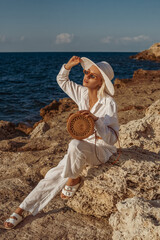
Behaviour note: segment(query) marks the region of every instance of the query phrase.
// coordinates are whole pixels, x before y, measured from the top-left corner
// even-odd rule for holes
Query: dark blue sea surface
[[[67,95],[61,90],[56,81],[56,77],[63,63],[66,63],[74,55],[82,57],[84,56],[90,58],[93,62],[105,61],[109,62],[113,68],[115,73],[115,78],[131,78],[134,71],[141,68],[147,70],[156,70],[160,68],[159,63],[147,61],[138,61],[133,59],[129,59],[129,56],[136,54],[132,52],[93,52],[63,52],[41,52],[39,53],[35,52],[33,53],[0,53],[0,120],[10,121],[16,124],[23,122],[30,125],[41,119],[39,112],[40,109],[51,103],[55,99],[67,97]],[[82,71],[82,67],[80,65],[73,67],[70,73],[70,79],[82,85],[83,74]]]

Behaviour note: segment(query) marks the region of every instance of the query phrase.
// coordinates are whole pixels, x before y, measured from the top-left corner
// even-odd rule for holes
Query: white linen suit
[[[107,162],[111,155],[117,152],[116,147],[112,145],[116,144],[117,138],[113,130],[111,130],[108,126],[112,127],[118,135],[119,131],[119,125],[117,115],[117,109],[116,104],[113,98],[106,94],[106,96],[98,100],[91,110],[90,110],[92,114],[100,118],[95,122],[95,129],[97,133],[102,139],[98,139],[96,145],[96,150],[98,157],[101,161],[101,162],[97,159],[95,152],[95,136],[94,134],[87,138],[88,139],[80,140],[73,139],[69,144],[67,153],[57,166],[51,169],[47,172],[45,176],[22,202],[19,207],[25,210],[30,212],[33,216],[43,209],[51,199],[59,193],[66,183],[69,178],[77,178],[82,171],[86,163],[87,164],[93,166],[98,165],[102,162]],[[70,70],[66,70],[63,64],[59,73],[57,76],[57,81],[59,85],[66,94],[75,101],[79,108],[79,110],[89,110],[89,106],[88,89],[74,82],[69,80],[69,74]]]

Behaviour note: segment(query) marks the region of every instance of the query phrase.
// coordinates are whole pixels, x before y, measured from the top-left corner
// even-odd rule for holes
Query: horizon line
[[[137,53],[140,51],[3,51],[5,52],[0,52],[1,53],[70,53],[74,52],[81,53]]]

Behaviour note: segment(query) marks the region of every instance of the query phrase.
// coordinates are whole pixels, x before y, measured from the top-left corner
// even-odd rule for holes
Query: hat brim
[[[113,96],[115,91],[114,92],[114,87],[111,81],[105,73],[99,68],[97,64],[96,64],[92,61],[89,59],[85,57],[82,57],[81,60],[82,60],[81,63],[82,68],[86,70],[90,68],[92,65],[96,66],[101,73],[105,82],[107,89],[109,94]]]

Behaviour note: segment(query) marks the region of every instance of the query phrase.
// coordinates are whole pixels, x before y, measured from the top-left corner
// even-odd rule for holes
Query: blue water
[[[109,62],[113,67],[115,74],[115,78],[131,78],[134,71],[141,68],[146,70],[159,69],[160,65],[158,63],[147,61],[138,61],[133,59],[129,59],[129,56],[137,53],[126,53],[95,52],[83,52],[78,53],[70,52],[65,53],[59,52],[46,52],[34,53],[0,53],[0,120],[10,121],[16,124],[23,122],[30,125],[41,119],[39,112],[40,109],[51,103],[55,99],[63,98],[67,96],[59,87],[56,81],[56,77],[63,63],[65,63],[74,55],[82,57],[83,56],[87,57],[94,61],[94,62],[105,61]],[[82,84],[83,75],[81,65],[73,67],[70,73],[70,79],[80,84]]]

